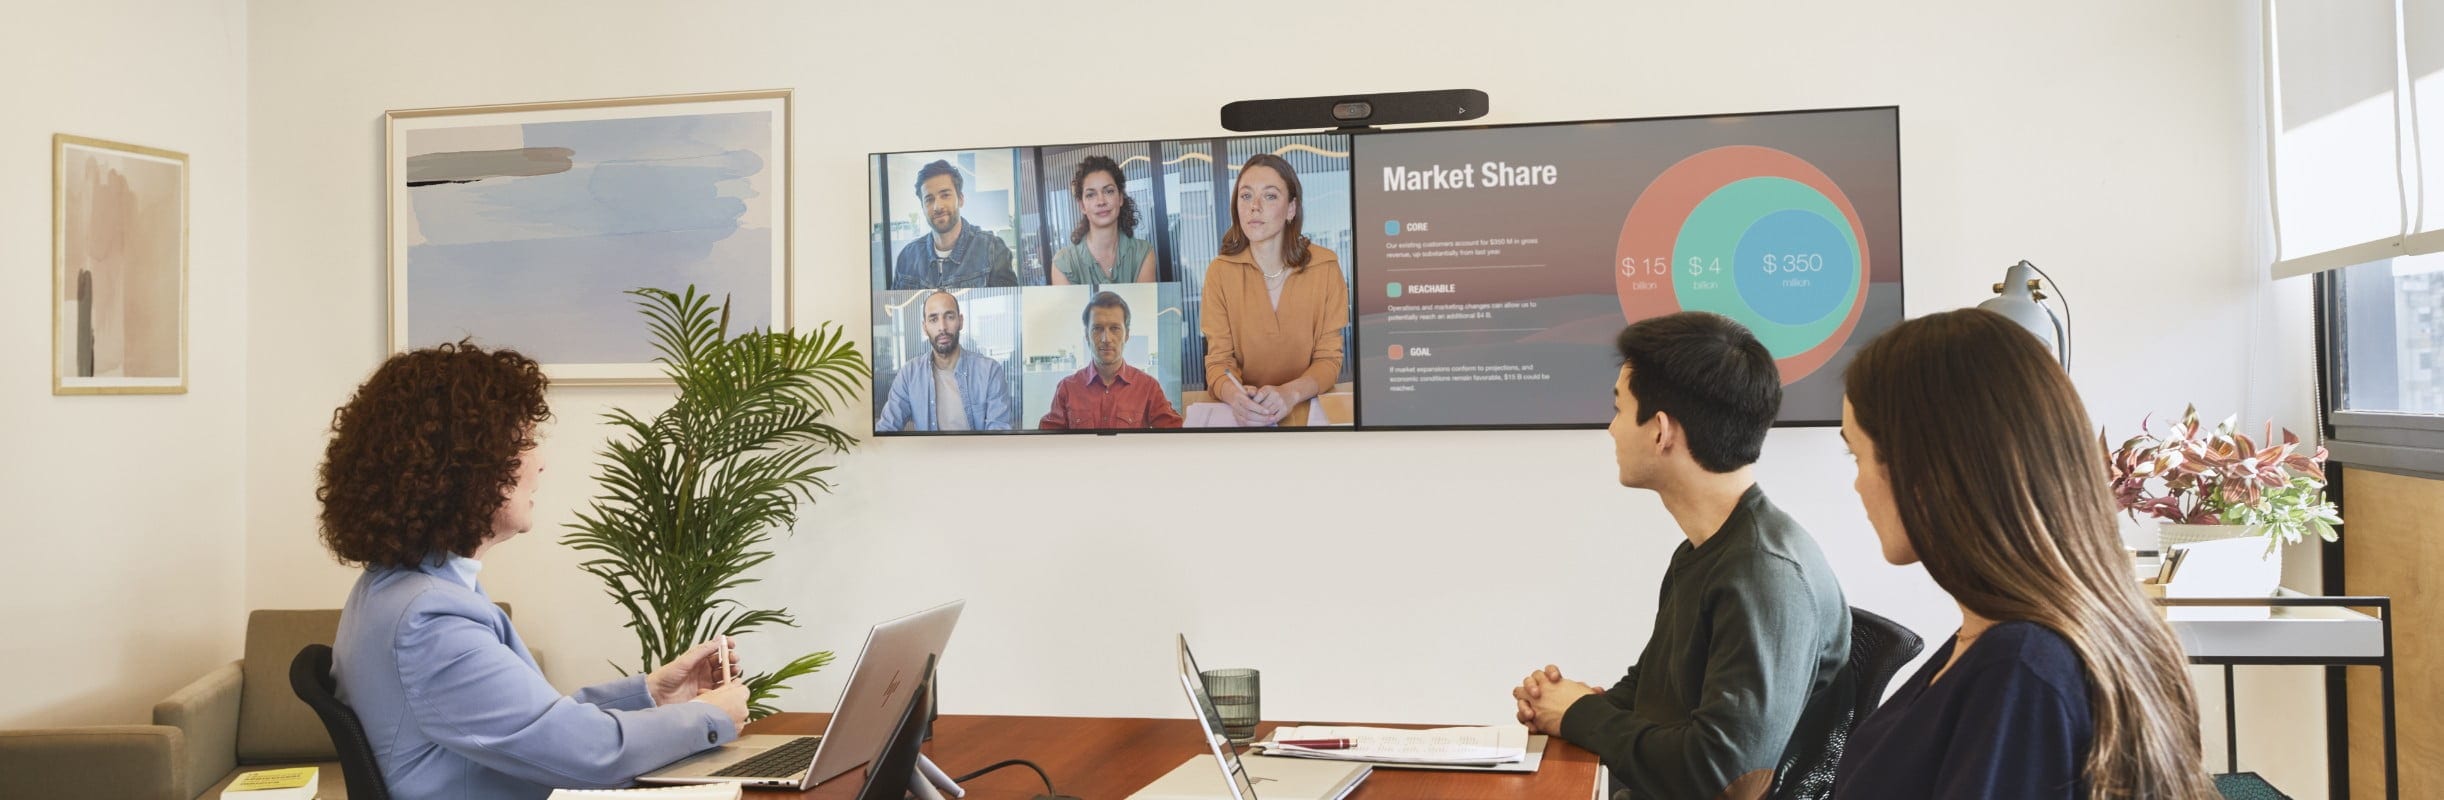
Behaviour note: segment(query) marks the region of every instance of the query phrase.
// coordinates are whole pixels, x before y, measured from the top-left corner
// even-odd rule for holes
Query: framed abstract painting
[[[560,384],[646,384],[663,382],[644,317],[627,291],[642,287],[697,290],[731,301],[731,331],[790,327],[790,92],[776,90],[396,111],[386,114],[389,350],[397,352],[471,338],[488,347],[516,349],[538,360]]]
[[[178,394],[187,390],[187,316],[188,196],[187,157],[181,153],[62,134],[54,135],[53,240],[53,394]]]

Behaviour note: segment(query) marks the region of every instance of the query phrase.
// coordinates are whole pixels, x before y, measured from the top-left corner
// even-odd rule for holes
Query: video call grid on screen
[[[1350,336],[1349,262],[1342,257],[1353,238],[1349,208],[1349,136],[1334,133],[875,154],[870,160],[871,250],[877,433],[943,433],[957,422],[988,432],[1215,430],[1199,424],[1237,421],[1213,396],[1209,380],[1238,380],[1247,391],[1289,382],[1311,368],[1321,416],[1282,420],[1287,427],[1347,428],[1354,424],[1353,372],[1344,356],[1338,369],[1313,355]],[[1311,267],[1285,279],[1279,311],[1265,315],[1266,330],[1248,329],[1253,303],[1213,321],[1247,357],[1224,376],[1207,374],[1206,312],[1232,297],[1272,303],[1258,266],[1217,261],[1233,223],[1231,198],[1241,166],[1258,154],[1272,159],[1264,169],[1276,214],[1295,180],[1298,233],[1308,242]],[[1095,314],[1122,319],[1126,344],[1110,350],[1096,340]],[[1121,385],[1108,388],[1100,377],[1104,362],[1117,355]],[[1230,287],[1206,280],[1214,267],[1229,270]],[[944,408],[945,389],[961,394],[956,408]],[[1135,384],[1141,374],[1161,388],[1148,392]],[[1275,247],[1289,237],[1282,232],[1260,238]],[[1098,232],[1108,235],[1108,252],[1098,253]],[[922,385],[900,381],[908,372],[922,376]],[[1249,260],[1253,237],[1237,260]]]
[[[959,424],[988,433],[1244,430],[1193,427],[1231,417],[1209,390],[1201,312],[1264,290],[1253,264],[1215,261],[1232,221],[1231,196],[1241,164],[1259,152],[1277,157],[1299,183],[1301,233],[1338,263],[1342,284],[1341,367],[1317,407],[1278,424],[1373,429],[1586,429],[1608,424],[1618,361],[1611,339],[1627,322],[1688,307],[1724,313],[1750,326],[1776,355],[1786,382],[1781,426],[1838,425],[1841,371],[1857,347],[1901,318],[1898,108],[1878,108],[873,154],[870,164],[876,432],[883,435],[943,433]],[[1278,378],[1284,350],[1331,338],[1330,324],[1260,332]],[[1250,303],[1216,320],[1237,341],[1248,341]],[[1288,289],[1294,309],[1313,306],[1319,282],[1306,279]],[[1206,297],[1209,267],[1247,289]],[[938,371],[937,347],[955,350],[954,370]],[[1121,384],[1096,379],[1117,358]],[[952,410],[934,400],[961,393]],[[926,377],[902,387],[903,371]]]

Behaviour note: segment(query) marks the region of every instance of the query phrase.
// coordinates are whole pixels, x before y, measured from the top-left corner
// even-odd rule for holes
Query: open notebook
[[[1285,726],[1274,731],[1271,738],[1255,743],[1272,756],[1367,762],[1382,766],[1517,772],[1535,772],[1540,765],[1546,737],[1531,735],[1523,725],[1500,725],[1414,729],[1347,726]],[[1350,739],[1357,746],[1344,749],[1310,749],[1278,744],[1283,740],[1311,740],[1315,739]]]

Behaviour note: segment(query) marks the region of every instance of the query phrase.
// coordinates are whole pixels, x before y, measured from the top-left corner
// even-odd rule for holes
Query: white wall
[[[238,654],[243,623],[245,405],[247,20],[243,0],[190,3],[56,2],[12,5],[0,30],[0,246],[0,342],[0,453],[0,544],[12,554],[0,562],[0,687],[0,728],[61,724],[148,722],[151,703]],[[185,395],[57,396],[51,395],[52,135],[67,133],[183,152],[190,158],[189,391]]]
[[[1493,95],[1492,123],[1898,103],[1901,110],[1910,311],[1921,313],[1977,302],[2011,261],[2036,260],[2073,290],[2081,346],[2075,370],[2097,421],[2125,433],[2141,416],[2194,403],[2309,425],[2302,400],[2244,390],[2244,381],[2306,381],[2303,365],[2231,344],[2297,286],[2258,287],[2254,188],[2253,11],[2214,0],[2169,3],[1541,4],[1416,3],[1393,8],[1300,3],[1020,6],[1009,4],[649,3],[263,4],[250,19],[254,237],[247,429],[248,607],[337,606],[352,576],[315,546],[312,484],[329,412],[383,355],[381,112],[391,109],[794,86],[798,318],[863,324],[867,313],[865,152],[975,145],[1216,135],[1215,109],[1226,100],[1357,90],[1475,87]],[[1267,714],[1280,719],[1489,720],[1506,717],[1505,687],[1547,660],[1590,680],[1610,680],[1646,640],[1656,581],[1678,534],[1651,496],[1619,489],[1599,431],[871,441],[841,463],[841,491],[813,508],[746,599],[794,607],[806,626],[747,641],[765,663],[812,648],[840,650],[845,664],[805,683],[784,705],[827,708],[869,623],[958,596],[970,603],[945,668],[946,708],[973,713],[1177,715],[1167,637],[1184,630],[1213,664],[1263,668]],[[1856,604],[1897,618],[1939,641],[1957,613],[1920,571],[1880,563],[1832,430],[1781,430],[1770,438],[1761,476],[1776,500],[1818,534]],[[567,687],[606,677],[635,651],[616,611],[549,527],[493,553],[485,578]],[[562,523],[586,496],[604,408],[658,409],[663,391],[558,389],[542,519]]]
[[[2260,8],[2243,7],[2238,19],[2240,51],[2232,70],[2242,83],[2246,140],[2241,155],[2246,178],[2240,214],[2246,223],[2243,260],[2231,279],[2248,293],[2238,343],[2246,354],[2239,368],[2243,395],[2209,412],[2201,399],[2202,414],[2237,414],[2245,421],[2271,420],[2313,439],[2317,432],[2314,378],[2314,328],[2311,281],[2303,277],[2271,282],[2259,266],[2274,260],[2273,234],[2267,209],[2266,138]],[[2233,681],[2240,721],[2239,749],[2241,769],[2258,771],[2296,798],[2328,797],[2323,669],[2314,667],[2248,667],[2237,669]],[[2191,670],[2207,722],[2203,727],[2208,763],[2215,772],[2227,769],[2222,669],[2195,666]],[[2314,593],[2322,587],[2320,545],[2312,540],[2284,549],[2284,585]]]

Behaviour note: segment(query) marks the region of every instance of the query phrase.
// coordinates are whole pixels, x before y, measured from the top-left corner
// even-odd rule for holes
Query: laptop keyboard
[[[808,769],[823,737],[813,736],[799,738],[710,774],[715,777],[734,777],[784,779]]]

